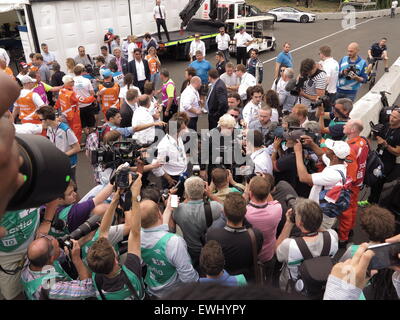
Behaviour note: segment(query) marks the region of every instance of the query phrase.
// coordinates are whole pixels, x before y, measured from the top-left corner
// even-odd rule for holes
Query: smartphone
[[[400,260],[399,256],[400,252],[400,242],[390,244],[387,243],[369,246],[368,250],[372,250],[375,254],[371,260],[368,269],[371,270],[377,270],[387,268],[391,266],[400,266]]]
[[[178,206],[178,196],[176,195],[171,195],[171,207],[173,208],[177,208]]]

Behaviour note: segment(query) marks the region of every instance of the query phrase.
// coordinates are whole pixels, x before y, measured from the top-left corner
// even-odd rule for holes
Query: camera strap
[[[136,291],[125,272],[121,267],[121,273],[123,277],[124,283],[125,284],[126,284],[129,290],[132,294],[134,296],[135,300],[140,300],[140,299]],[[97,274],[95,276],[95,283],[98,291],[101,297],[101,300],[107,300],[102,290],[103,279]]]

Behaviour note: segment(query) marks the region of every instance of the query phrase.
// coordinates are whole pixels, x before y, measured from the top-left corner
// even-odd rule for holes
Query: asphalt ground
[[[343,29],[341,20],[326,20],[308,24],[276,22],[272,32],[277,42],[277,52],[267,52],[260,54],[260,59],[264,64],[264,75],[263,86],[266,91],[271,87],[273,81],[274,59],[285,42],[290,42],[292,54],[294,61],[294,70],[298,73],[301,61],[307,57],[319,61],[319,47],[326,45],[331,47],[333,56],[337,61],[347,54],[347,45],[352,42],[358,42],[360,49],[360,54],[363,58],[367,58],[367,52],[372,43],[379,41],[381,37],[388,37],[388,53],[390,66],[400,55],[400,17],[393,19],[386,17],[368,19],[357,19],[355,29]],[[84,195],[95,185],[90,164],[83,151],[78,155],[77,182],[80,195]],[[177,61],[161,58],[162,67],[168,69],[179,90],[184,79],[184,69],[188,66],[188,61]],[[366,239],[365,235],[359,228],[357,223],[354,238],[354,242],[358,243]],[[215,65],[215,49],[210,49],[206,57],[211,64]],[[199,121],[199,129],[207,128],[207,118],[203,115]],[[363,85],[358,94],[358,99],[368,92],[368,85]],[[377,80],[383,75],[383,64],[379,65]],[[361,197],[366,198],[368,190],[360,192]],[[232,57],[231,62],[236,63],[236,59]]]

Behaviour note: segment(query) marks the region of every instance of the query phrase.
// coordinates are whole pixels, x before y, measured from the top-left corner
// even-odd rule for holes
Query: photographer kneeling
[[[226,195],[232,192],[236,192],[243,193],[245,188],[242,184],[236,183],[233,179],[231,171],[226,169],[220,168],[216,168],[212,170],[211,177],[210,191],[213,197],[212,201],[213,200],[217,201],[221,203],[225,200]]]

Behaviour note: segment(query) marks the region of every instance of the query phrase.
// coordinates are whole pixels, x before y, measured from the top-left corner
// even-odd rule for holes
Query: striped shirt
[[[309,95],[316,96],[317,94],[316,90],[319,89],[325,90],[327,86],[327,77],[325,72],[321,70],[318,74],[312,77],[305,81],[303,88],[305,94]],[[304,97],[299,97],[300,103],[310,107],[312,101]]]

